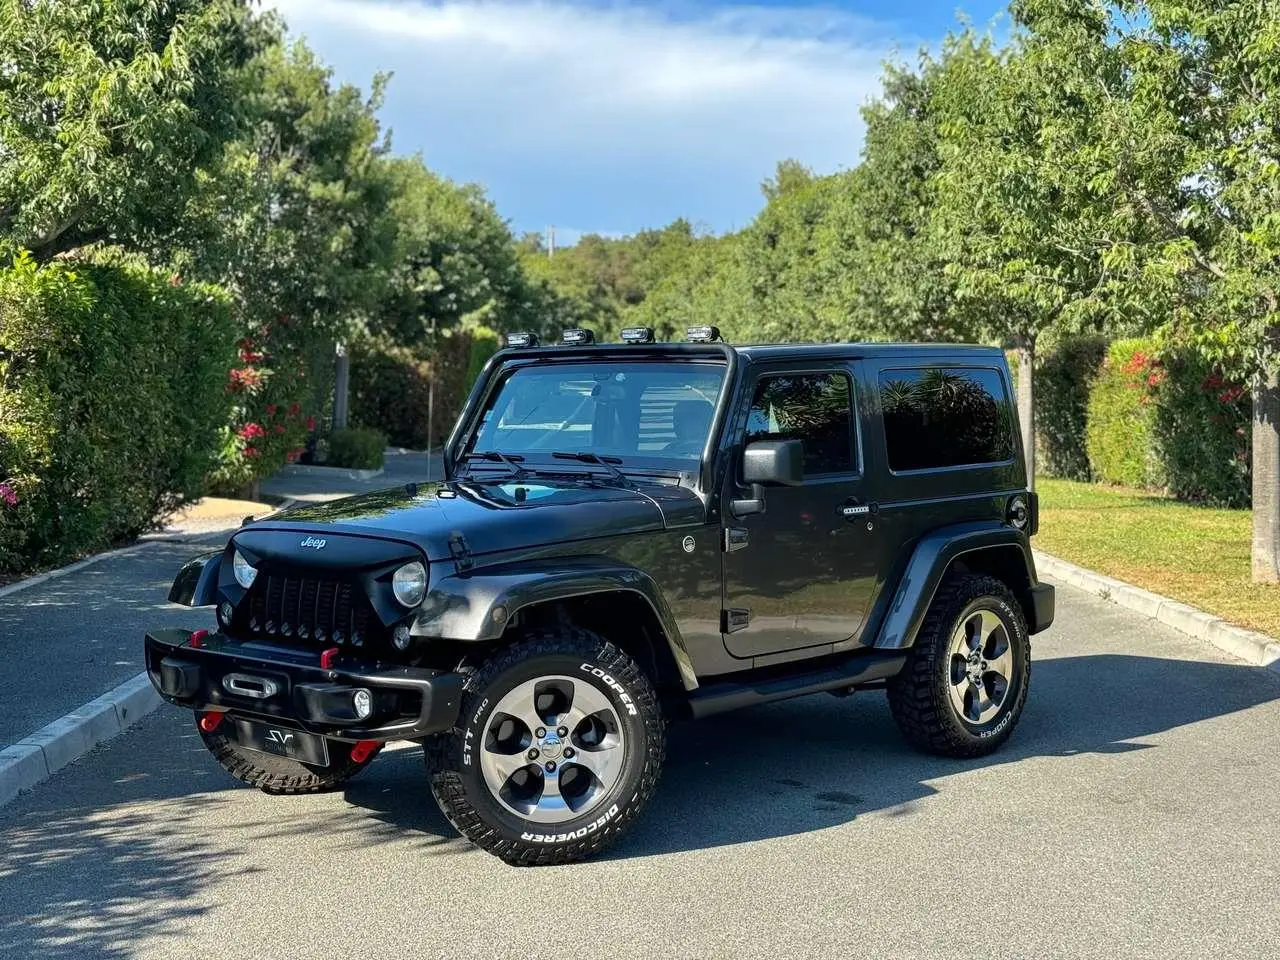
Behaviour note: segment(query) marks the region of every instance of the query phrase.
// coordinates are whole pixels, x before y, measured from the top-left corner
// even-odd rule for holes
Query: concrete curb
[[[1038,571],[1167,625],[1197,639],[1204,641],[1237,658],[1280,674],[1280,640],[1261,633],[1233,625],[1224,619],[1191,606],[1081,567],[1039,551],[1033,551]]]
[[[142,672],[103,695],[87,703],[0,752],[0,806],[6,804],[21,791],[33,787],[96,746],[120,733],[157,707],[162,701],[154,689],[147,674]]]

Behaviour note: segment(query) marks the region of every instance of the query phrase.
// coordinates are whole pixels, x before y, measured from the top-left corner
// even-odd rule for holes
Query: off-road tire
[[[657,784],[665,757],[665,723],[658,697],[649,678],[632,658],[596,633],[564,627],[527,632],[520,640],[473,667],[465,683],[458,721],[452,730],[428,739],[423,748],[433,794],[446,818],[473,844],[515,866],[559,865],[593,856],[614,843],[645,808]],[[503,695],[533,678],[566,674],[589,683],[611,701],[623,730],[626,755],[617,783],[601,801],[579,817],[550,825],[524,819],[502,805],[486,785],[477,755],[488,719]],[[614,681],[631,703],[614,687],[583,668],[590,666]]]
[[[254,750],[242,746],[227,729],[231,724],[226,719],[210,733],[197,728],[207,748],[220,765],[234,777],[269,794],[290,794],[313,793],[334,789],[369,765],[377,755],[376,751],[360,763],[351,762],[350,756],[354,744],[333,740],[329,740],[330,767],[321,767],[305,764],[299,761]]]
[[[996,750],[1011,734],[1023,710],[1029,688],[1031,660],[1029,637],[1022,609],[1006,584],[992,577],[973,574],[951,575],[940,585],[902,671],[886,685],[892,714],[907,741],[926,752],[957,758],[981,757]],[[950,699],[950,641],[962,617],[967,618],[980,608],[992,611],[1004,621],[1014,659],[1014,673],[1009,690],[999,712],[981,727],[960,718]]]

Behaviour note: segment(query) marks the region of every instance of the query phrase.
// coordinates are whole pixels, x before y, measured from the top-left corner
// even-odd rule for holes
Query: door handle
[[[842,503],[838,509],[839,514],[847,521],[852,523],[865,519],[869,521],[878,513],[878,502],[862,503],[856,498],[849,498]]]

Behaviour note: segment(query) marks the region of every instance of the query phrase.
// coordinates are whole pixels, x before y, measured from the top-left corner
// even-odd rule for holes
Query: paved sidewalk
[[[192,609],[167,603],[167,592],[180,565],[192,556],[223,546],[226,535],[182,543],[150,543],[0,598],[0,742],[2,749],[143,671],[142,640],[145,629],[162,625],[194,629],[213,626],[213,615],[209,609]]]

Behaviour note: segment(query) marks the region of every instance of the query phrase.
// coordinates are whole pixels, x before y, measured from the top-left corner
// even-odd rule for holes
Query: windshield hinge
[[[469,570],[473,565],[471,552],[463,534],[459,531],[454,531],[449,536],[448,544],[451,555],[455,563],[456,572],[460,574]]]

